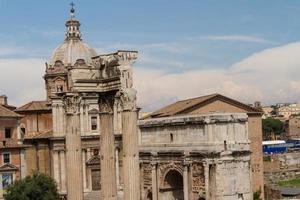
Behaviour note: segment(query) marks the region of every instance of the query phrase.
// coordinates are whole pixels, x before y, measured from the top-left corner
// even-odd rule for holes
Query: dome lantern
[[[92,60],[91,58],[97,55],[96,51],[85,43],[83,42],[81,37],[82,35],[80,31],[80,22],[75,18],[75,14],[74,3],[71,3],[70,16],[65,25],[67,29],[66,32],[66,37],[64,42],[59,46],[55,49],[49,62],[50,65],[53,65],[58,61],[62,62],[65,66],[69,65],[73,66],[76,62],[76,61],[80,59],[84,60],[87,65],[91,65],[92,64]]]

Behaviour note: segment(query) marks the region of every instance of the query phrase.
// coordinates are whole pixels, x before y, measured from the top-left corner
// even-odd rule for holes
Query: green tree
[[[273,133],[277,135],[281,134],[284,130],[284,123],[281,121],[280,120],[269,117],[270,118],[263,119],[262,124],[263,129],[263,133],[264,139],[269,139],[271,133]]]
[[[7,200],[59,200],[59,195],[55,181],[50,176],[40,173],[36,172],[31,176],[27,176],[23,179],[14,182],[14,184],[7,188],[6,194],[4,195],[4,199]]]

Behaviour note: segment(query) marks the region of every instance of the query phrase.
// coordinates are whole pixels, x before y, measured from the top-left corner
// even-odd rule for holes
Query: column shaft
[[[66,191],[66,164],[65,155],[65,151],[61,151],[60,153],[61,165],[61,190],[64,194]]]
[[[186,165],[184,165],[183,174],[183,180],[184,178],[183,182],[184,181],[183,185],[184,189],[184,200],[188,200],[189,199],[188,184],[188,166]]]
[[[60,184],[59,169],[59,158],[58,151],[56,150],[54,150],[52,155],[53,157],[53,172],[54,180],[56,181],[58,188],[59,191],[60,189]]]
[[[124,186],[124,200],[139,200],[140,196],[139,165],[139,156],[138,145],[137,122],[137,111],[124,111],[122,114],[122,123],[123,145],[123,152]]]
[[[152,194],[153,200],[158,200],[158,196],[157,183],[157,175],[156,168],[156,164],[152,164]]]
[[[115,159],[115,146],[114,142],[113,123],[113,114],[109,113],[101,113],[100,116],[101,137],[100,138],[101,172],[101,199],[106,200],[116,200],[117,198],[116,172]]]
[[[204,168],[205,184],[205,189],[206,199],[209,199],[210,198],[209,183],[209,165],[208,163],[204,163]]]
[[[119,151],[117,147],[115,150],[116,164],[116,180],[117,188],[120,188],[120,181],[118,180],[120,180],[119,165]]]
[[[83,186],[82,161],[81,139],[80,126],[80,122],[79,115],[77,114],[67,114],[66,117],[67,126],[66,139],[66,156],[67,178],[67,195],[68,199],[73,200],[83,200]]]

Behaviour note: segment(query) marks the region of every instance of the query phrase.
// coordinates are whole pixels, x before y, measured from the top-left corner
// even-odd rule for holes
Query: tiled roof
[[[0,117],[3,117],[1,118],[6,117],[18,118],[22,117],[22,116],[18,114],[13,111],[12,111],[4,106],[2,105],[0,105]]]
[[[49,107],[49,102],[47,101],[34,101],[30,102],[20,107],[15,110],[16,112],[33,111],[50,111],[51,109],[50,105]]]
[[[44,139],[52,137],[53,133],[52,135],[52,131],[47,131],[43,132],[39,132],[35,133],[25,136],[25,139]]]
[[[215,100],[221,100],[230,104],[232,104],[243,109],[247,112],[255,113],[259,113],[262,111],[260,110],[252,107],[245,104],[229,98],[219,94],[210,94],[212,95],[208,95],[190,99],[179,101],[165,107],[159,110],[154,112],[148,116],[153,118],[158,117],[163,117],[176,115],[180,114],[184,114],[185,112],[186,111],[196,106],[200,106],[203,105],[203,106]]]

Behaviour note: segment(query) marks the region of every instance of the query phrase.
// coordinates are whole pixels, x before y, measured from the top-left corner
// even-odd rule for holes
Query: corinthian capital
[[[64,99],[64,105],[66,114],[78,114],[80,109],[80,107],[81,97],[77,95],[68,95],[70,96],[65,96]]]
[[[123,111],[132,111],[136,110],[136,90],[132,88],[122,88],[117,94],[117,98],[119,98],[121,106]]]
[[[105,113],[108,114],[113,114],[114,98],[109,96],[101,96],[99,102],[99,107],[100,113],[105,114]]]

